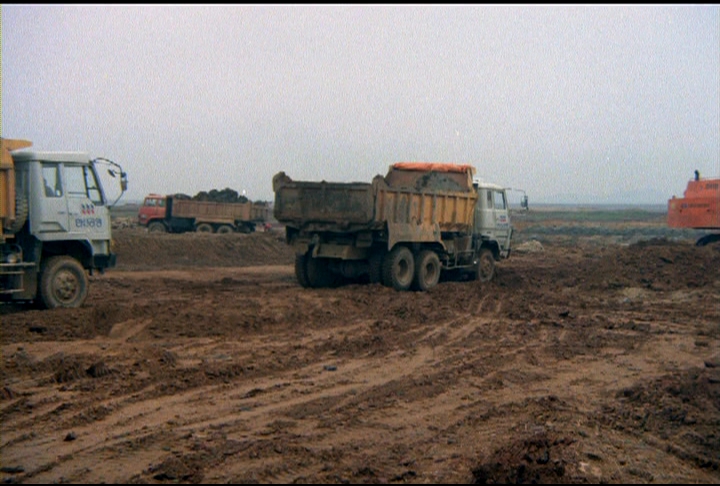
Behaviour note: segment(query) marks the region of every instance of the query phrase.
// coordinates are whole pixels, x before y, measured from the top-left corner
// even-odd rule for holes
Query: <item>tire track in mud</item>
[[[549,462],[532,466],[541,479],[649,480],[677,481],[714,477],[694,464],[712,457],[711,434],[713,385],[701,374],[682,374],[719,348],[720,334],[712,323],[715,310],[703,316],[697,306],[717,301],[719,285],[693,286],[689,269],[678,287],[667,287],[667,248],[646,252],[654,264],[637,273],[622,251],[617,258],[628,268],[620,275],[595,270],[608,259],[598,258],[567,270],[563,257],[507,262],[493,284],[447,282],[426,293],[400,293],[373,285],[311,290],[296,287],[290,266],[281,272],[232,269],[133,276],[131,272],[98,281],[87,309],[4,315],[3,376],[10,389],[0,401],[2,465],[22,466],[25,472],[12,476],[20,482],[295,482],[465,482],[499,472],[489,467],[496,457],[505,474],[518,474],[526,455]],[[643,439],[649,467],[631,459],[621,464],[613,455],[640,452]],[[91,376],[86,370],[101,360],[113,372]],[[661,474],[663,457],[674,467],[675,477]],[[695,263],[697,271],[717,260],[706,252],[707,260]],[[41,334],[29,329],[40,321],[47,330]],[[68,375],[59,382],[54,377],[64,369]]]

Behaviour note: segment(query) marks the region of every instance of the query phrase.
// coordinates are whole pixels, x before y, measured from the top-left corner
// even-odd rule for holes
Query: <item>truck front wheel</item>
[[[414,258],[410,249],[405,246],[399,245],[394,248],[386,257],[383,262],[383,284],[400,291],[408,290],[413,282],[415,270]]]
[[[48,309],[59,308],[76,308],[81,306],[87,298],[89,284],[88,277],[82,265],[74,258],[67,256],[55,256],[47,259],[41,267],[39,290],[41,303]]]
[[[166,229],[164,224],[160,222],[156,221],[149,224],[147,230],[148,228],[148,232],[153,233],[162,233],[166,232]]]
[[[495,260],[492,251],[488,248],[482,248],[480,251],[476,265],[476,280],[483,282],[490,282],[494,276],[495,270]]]
[[[441,264],[437,253],[431,250],[422,250],[415,261],[415,280],[413,284],[414,288],[421,291],[425,291],[437,285],[439,281],[441,269]]]

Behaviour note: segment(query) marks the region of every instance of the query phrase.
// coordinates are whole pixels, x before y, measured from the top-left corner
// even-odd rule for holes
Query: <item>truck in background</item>
[[[703,246],[720,241],[720,177],[702,178],[696,169],[694,179],[688,182],[682,198],[672,197],[668,202],[667,222],[670,228],[687,228],[713,231],[714,233],[705,234],[696,241],[696,246]]]
[[[113,166],[107,171],[114,177],[119,176],[121,191],[118,201],[127,188],[127,177],[119,165],[106,159],[91,159],[87,154],[76,152],[42,152],[26,150],[33,145],[30,141],[1,138],[0,179],[0,300],[36,302],[47,308],[78,307],[84,303],[88,294],[89,282],[88,274],[96,270],[101,272],[116,265],[116,256],[112,251],[110,205],[102,186],[99,175],[100,164]]]
[[[494,278],[496,262],[510,256],[512,231],[506,189],[498,185],[474,181],[475,169],[469,165],[414,162],[392,164],[386,176],[377,175],[371,183],[346,183],[294,181],[282,171],[273,177],[274,217],[286,226],[286,242],[295,248],[295,274],[299,284],[305,287],[324,287],[336,285],[344,279],[359,279],[366,277],[370,283],[380,283],[398,290],[427,290],[438,284],[442,273],[454,272],[486,282]]]
[[[254,232],[258,223],[262,224],[270,220],[272,210],[267,204],[259,202],[226,202],[200,201],[176,195],[167,195],[149,194],[144,199],[143,203],[138,212],[138,223],[150,232],[165,232],[178,233],[194,231],[225,234],[236,232],[247,233]]]

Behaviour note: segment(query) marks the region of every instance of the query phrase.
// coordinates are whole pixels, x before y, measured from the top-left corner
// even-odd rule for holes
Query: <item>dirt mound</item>
[[[149,233],[143,229],[122,228],[113,232],[113,247],[118,256],[117,270],[173,269],[191,267],[239,267],[269,265],[286,265],[294,262],[294,254],[291,248],[285,243],[284,232],[278,230],[246,234],[236,233],[227,234],[197,233],[170,234],[166,233]]]

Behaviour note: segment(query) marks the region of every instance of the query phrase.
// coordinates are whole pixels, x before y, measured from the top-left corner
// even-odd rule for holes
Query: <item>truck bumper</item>
[[[115,253],[111,253],[108,255],[93,255],[93,268],[100,269],[112,268],[116,266],[117,259],[117,255]]]

